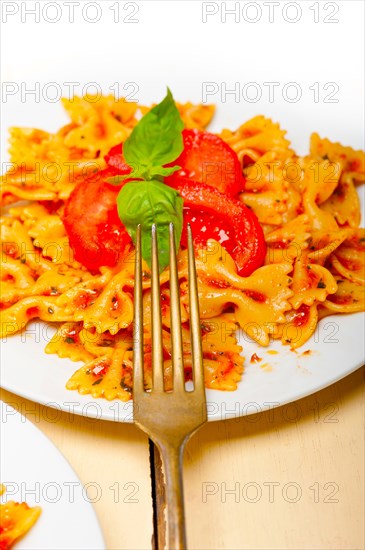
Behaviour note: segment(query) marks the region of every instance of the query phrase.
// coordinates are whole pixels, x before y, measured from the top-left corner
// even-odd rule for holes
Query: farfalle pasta
[[[31,529],[38,519],[41,513],[41,508],[37,506],[30,508],[26,502],[19,503],[14,501],[9,501],[3,504],[0,504],[0,546],[1,550],[10,550],[16,541],[27,533]],[[0,484],[0,496],[7,490],[3,485]]]
[[[265,347],[274,338],[295,349],[304,344],[314,332],[320,319],[327,315],[364,310],[364,230],[359,229],[360,209],[356,187],[364,178],[364,154],[312,134],[309,156],[300,157],[293,151],[280,126],[264,116],[258,116],[243,124],[235,131],[225,129],[219,135],[237,154],[245,185],[238,198],[257,216],[264,232],[267,252],[263,264],[247,276],[240,276],[233,257],[214,238],[196,247],[196,258],[206,387],[233,391],[242,377],[245,351],[237,342],[237,329]],[[83,97],[63,101],[71,122],[54,134],[35,129],[13,128],[10,132],[10,164],[1,181],[1,195],[6,211],[1,223],[2,247],[1,336],[9,337],[22,330],[33,318],[54,324],[58,327],[45,352],[84,363],[67,382],[68,389],[99,398],[129,400],[132,395],[133,365],[133,315],[134,249],[132,245],[115,266],[90,270],[75,259],[72,243],[63,223],[64,206],[76,184],[88,176],[106,168],[105,156],[111,148],[125,141],[139,120],[150,108],[107,96],[95,101]],[[187,379],[191,373],[188,291],[187,250],[181,248],[178,258],[185,368]],[[171,364],[169,272],[166,268],[161,275],[161,292],[165,377],[166,387],[171,385]],[[214,114],[214,106],[186,104],[176,104],[186,128],[205,129]],[[150,273],[148,265],[143,265],[143,279],[145,319],[144,338],[147,387],[151,378]]]

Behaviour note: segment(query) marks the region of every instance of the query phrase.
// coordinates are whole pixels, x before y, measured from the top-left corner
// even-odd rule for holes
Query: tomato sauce
[[[106,374],[109,367],[109,364],[103,360],[100,360],[102,361],[97,362],[91,370],[91,373],[96,376],[101,377],[105,375]]]
[[[27,315],[29,318],[33,318],[38,316],[39,314],[39,308],[37,307],[32,307],[27,309]]]
[[[328,297],[327,299],[332,302],[339,305],[350,305],[353,303],[353,299],[351,295],[350,294],[342,295],[335,295],[337,294],[329,296]]]
[[[294,326],[298,327],[303,326],[307,324],[309,320],[309,311],[310,313],[309,306],[303,305],[295,312],[294,316],[293,321]]]
[[[259,303],[264,303],[266,300],[266,296],[263,294],[254,290],[244,289],[243,292],[250,298]]]
[[[223,288],[221,289],[229,288],[231,285],[226,281],[214,279],[208,279],[208,284],[217,288]]]
[[[74,302],[77,308],[80,309],[86,309],[91,303],[97,292],[93,290],[89,290],[85,292],[82,292],[75,297]]]

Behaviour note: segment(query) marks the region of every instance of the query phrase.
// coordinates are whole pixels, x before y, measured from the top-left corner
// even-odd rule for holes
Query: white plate
[[[115,24],[115,1],[103,0],[100,4],[100,21],[94,25],[81,17],[82,6],[75,10],[76,24],[68,24],[65,7],[57,24],[46,23],[43,16],[38,24],[30,15],[25,26],[21,21],[21,13],[10,17],[3,30],[10,54],[3,62],[3,79],[9,83],[2,113],[2,148],[5,153],[6,129],[13,125],[37,127],[53,132],[69,121],[59,104],[48,96],[57,96],[57,89],[68,97],[71,83],[76,94],[96,92],[87,86],[93,82],[97,89],[110,94],[119,88],[120,93],[146,104],[162,100],[168,84],[178,101],[217,103],[217,112],[210,129],[219,132],[223,127],[235,129],[243,122],[258,114],[265,114],[286,129],[294,149],[300,154],[308,154],[309,134],[315,130],[322,136],[358,148],[363,144],[363,75],[357,68],[362,65],[353,52],[362,52],[363,3],[342,1],[333,15],[334,8],[323,9],[316,15],[311,2],[300,2],[300,18],[294,25],[286,20],[294,15],[278,6],[273,23],[269,21],[269,9],[264,7],[256,24],[245,20],[254,16],[259,3],[242,3],[239,15],[223,17],[223,11],[238,7],[215,2],[159,1],[131,2],[127,11],[120,10],[120,22]],[[213,420],[256,412],[272,406],[287,403],[314,392],[349,374],[364,362],[363,346],[364,318],[362,314],[329,317],[320,323],[315,335],[297,355],[275,342],[269,349],[280,349],[280,355],[271,355],[251,342],[243,340],[246,369],[237,391],[224,393],[208,391],[209,418]],[[80,364],[44,354],[44,348],[51,334],[46,332],[42,323],[27,327],[27,337],[18,334],[3,345],[2,385],[8,389],[32,400],[81,414],[112,420],[131,421],[132,404],[94,399],[65,390],[65,383]],[[318,51],[331,43],[331,54],[324,62]],[[285,97],[285,90],[292,94],[294,87],[300,91],[297,102]],[[249,364],[253,352],[264,358],[260,364]],[[132,3],[138,11],[132,16],[136,23],[128,24]],[[216,12],[204,21],[204,9]],[[274,97],[269,96],[270,84],[276,84]],[[301,351],[314,350],[309,356],[301,356]],[[254,4],[249,15],[244,13],[249,4]],[[269,363],[272,370],[260,368],[263,363]],[[204,98],[203,90],[215,90]],[[344,38],[340,41],[335,38],[338,32]],[[338,24],[325,24],[336,19]],[[318,14],[319,23],[312,23]],[[296,46],[305,42],[305,49]],[[249,98],[259,92],[256,100]]]
[[[314,335],[299,351],[293,352],[279,342],[272,342],[268,348],[263,348],[255,343],[242,332],[240,340],[245,358],[245,370],[236,392],[207,391],[208,420],[217,420],[248,415],[291,402],[313,393],[337,381],[363,365],[365,361],[363,338],[365,330],[365,317],[363,313],[355,314],[330,316],[322,320],[318,325]],[[76,392],[66,390],[65,385],[70,376],[83,364],[45,354],[44,349],[55,332],[55,328],[42,322],[36,321],[28,324],[24,332],[4,339],[1,346],[1,385],[7,390],[39,403],[85,416],[132,423],[132,402],[108,401],[80,395]],[[257,364],[249,363],[253,352],[263,359]],[[364,214],[364,197],[365,185],[358,188]],[[302,353],[310,349],[309,355]],[[277,351],[277,355],[272,355],[271,351]]]
[[[245,370],[236,392],[207,391],[208,420],[219,420],[252,414],[291,402],[311,394],[339,380],[363,365],[365,361],[363,338],[365,330],[365,317],[363,313],[355,314],[330,316],[322,320],[318,325],[314,335],[300,350],[294,353],[277,341],[272,342],[268,348],[262,348],[250,339],[242,332],[240,340],[245,358]],[[123,422],[132,422],[133,402],[109,401],[80,395],[76,392],[66,390],[65,385],[68,379],[82,364],[43,353],[45,347],[55,332],[55,328],[42,322],[34,321],[28,325],[23,333],[4,339],[1,348],[1,385],[7,390],[39,403],[85,416]],[[257,364],[249,363],[253,352],[263,359]],[[365,185],[358,188],[364,214],[364,197]],[[310,349],[309,355],[302,353]],[[275,355],[270,353],[277,350]]]
[[[18,502],[26,501],[29,506],[41,506],[42,512],[37,522],[25,536],[15,544],[16,550],[105,550],[105,545],[100,527],[92,505],[88,499],[80,481],[64,457],[52,443],[32,423],[6,403],[1,402],[1,481],[7,488],[7,492],[1,497],[1,501],[14,500]]]
[[[320,322],[314,335],[300,350],[294,353],[277,341],[270,344],[269,348],[262,348],[241,334],[240,342],[244,349],[245,363],[246,367],[236,392],[207,391],[208,412],[209,420],[217,420],[248,415],[291,402],[313,393],[333,383],[354,371],[364,363],[363,337],[365,326],[365,316],[361,313],[352,315],[332,316],[324,319]],[[109,401],[102,399],[96,399],[66,390],[65,383],[72,374],[83,363],[76,363],[44,353],[45,335],[51,335],[52,329],[42,322],[32,322],[23,334],[10,337],[2,347],[2,385],[5,389],[29,399],[58,409],[91,417],[117,421],[132,422],[132,402]],[[250,363],[250,357],[254,352],[263,360],[259,363]],[[311,350],[309,354],[303,354],[306,350]],[[275,355],[270,353],[277,350]]]

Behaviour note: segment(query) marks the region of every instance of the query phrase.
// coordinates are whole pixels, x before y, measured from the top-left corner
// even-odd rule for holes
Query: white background
[[[22,1],[12,2],[3,0],[1,4],[2,30],[2,159],[5,158],[7,128],[12,125],[40,127],[52,131],[67,121],[60,105],[51,101],[57,93],[57,89],[46,86],[53,81],[66,96],[70,92],[66,82],[79,83],[74,90],[79,94],[86,83],[95,82],[107,93],[116,81],[122,91],[131,92],[136,84],[138,91],[134,97],[143,103],[161,100],[168,84],[178,101],[201,101],[203,82],[214,82],[218,91],[210,100],[220,105],[212,129],[218,130],[225,126],[235,128],[252,115],[265,114],[280,122],[300,153],[307,153],[309,134],[314,131],[357,148],[363,147],[364,50],[363,37],[364,5],[362,1],[341,0],[334,2],[305,0],[296,2],[223,2],[177,1],[90,2],[86,0],[75,2]],[[293,81],[302,92],[301,100],[292,103],[283,99],[284,86]],[[325,91],[323,86],[333,81],[339,90],[333,97],[338,103],[327,103],[324,98],[334,89],[330,86]],[[222,88],[232,89],[236,86],[245,93],[236,99],[233,94],[221,97]],[[264,82],[278,82],[273,101],[269,101],[269,88]],[[319,97],[315,102],[314,91],[309,89],[315,82],[319,83]],[[258,88],[262,97],[254,104],[246,99],[255,97]],[[24,92],[36,88],[38,82],[40,91],[36,96]],[[224,12],[236,8],[236,14],[227,14],[224,23]],[[249,82],[256,82],[256,88],[244,89]],[[32,8],[39,12],[39,23],[31,12]],[[206,17],[203,23],[203,12],[217,11]],[[69,21],[73,8],[74,22]],[[294,87],[286,91],[293,96]]]

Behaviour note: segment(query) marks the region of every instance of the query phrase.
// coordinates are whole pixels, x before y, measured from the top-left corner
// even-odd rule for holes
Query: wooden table
[[[188,444],[185,463],[185,487],[189,549],[336,549],[361,550],[364,545],[364,367],[339,382],[311,396],[290,405],[254,416],[207,424]],[[135,426],[84,418],[60,412],[56,422],[49,421],[48,409],[2,390],[1,398],[25,414],[55,443],[72,465],[83,483],[93,482],[100,486],[102,496],[94,505],[103,529],[108,550],[151,548],[152,517],[148,440]]]

